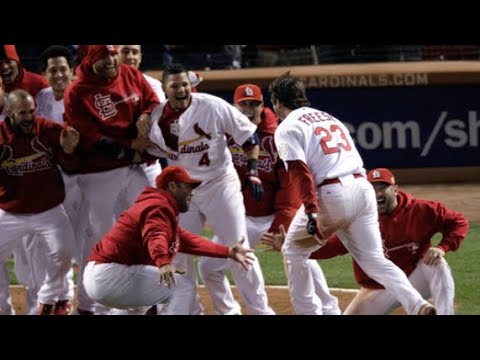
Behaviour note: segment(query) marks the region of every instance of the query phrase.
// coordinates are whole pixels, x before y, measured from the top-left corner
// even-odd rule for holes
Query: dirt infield
[[[415,197],[440,201],[452,209],[463,212],[470,222],[480,222],[480,212],[477,205],[480,204],[480,184],[440,184],[438,185],[409,185],[401,186],[401,190],[412,193]],[[290,301],[287,288],[282,287],[269,287],[267,291],[271,305],[277,314],[284,315],[293,314],[293,310]],[[18,314],[25,314],[25,300],[23,287],[12,287],[11,290],[13,304]],[[332,293],[339,298],[340,307],[343,311],[356,293],[349,291],[333,290]],[[200,292],[201,298],[207,314],[214,314],[210,299],[204,288],[200,288]],[[242,303],[235,288],[233,290],[234,295]],[[404,312],[397,310],[398,315]],[[244,307],[244,313],[249,313],[247,312]]]

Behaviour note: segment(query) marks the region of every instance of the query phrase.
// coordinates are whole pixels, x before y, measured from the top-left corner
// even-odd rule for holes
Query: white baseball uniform
[[[238,144],[243,144],[254,134],[256,127],[238,110],[222,99],[208,94],[192,93],[191,105],[171,126],[171,132],[179,137],[178,152],[167,146],[158,123],[166,103],[161,104],[152,113],[152,126],[149,137],[158,146],[147,151],[159,157],[166,157],[169,164],[184,167],[193,178],[202,179],[202,184],[194,191],[189,212],[180,215],[180,226],[194,233],[200,233],[207,220],[217,236],[212,241],[228,246],[234,246],[243,236],[246,240],[244,246],[249,247],[245,221],[245,210],[240,182],[232,161],[232,157],[227,145],[226,134],[230,134]],[[273,310],[269,307],[262,273],[257,259],[247,272],[238,264],[230,260],[204,257],[199,260],[199,269],[205,284],[211,295],[216,311],[222,314],[240,314],[240,307],[233,297],[225,272],[230,269],[240,293],[252,314],[273,314]],[[176,266],[184,268],[196,283],[197,279],[192,256],[180,254],[175,259]]]
[[[161,165],[157,159],[153,164],[141,164],[146,176],[147,176],[148,180],[150,186],[155,187],[155,180],[157,176],[161,173]],[[154,91],[158,98],[161,103],[165,101],[166,97],[162,87],[162,83],[158,80],[148,75],[142,74]]]
[[[345,125],[329,114],[313,108],[304,107],[292,111],[282,122],[275,133],[275,141],[280,157],[286,162],[299,160],[305,163],[310,170],[317,188],[317,197],[320,210],[319,215],[320,222],[325,226],[338,225],[344,221],[348,221],[338,229],[337,234],[345,246],[367,274],[381,284],[399,300],[409,314],[417,314],[421,306],[427,303],[409,282],[404,272],[384,257],[379,227],[375,192],[371,184],[366,180],[363,162]],[[298,212],[290,227],[282,250],[284,254],[291,299],[297,314],[322,314],[322,306],[320,298],[315,294],[312,273],[307,270],[308,257],[319,245],[304,249],[296,247],[293,240],[296,232],[305,229],[308,220],[306,215]],[[326,184],[322,184],[325,180],[329,180]]]

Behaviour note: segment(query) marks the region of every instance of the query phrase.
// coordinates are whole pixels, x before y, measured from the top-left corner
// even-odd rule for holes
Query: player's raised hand
[[[282,247],[285,240],[286,234],[283,224],[281,224],[279,228],[279,233],[264,233],[260,239],[261,243],[271,247],[266,250],[269,251],[276,251],[280,252]]]
[[[183,274],[186,272],[182,271],[176,269],[173,265],[169,264],[168,264],[163,266],[159,269],[160,271],[159,284],[164,285],[165,285],[169,288],[171,288],[175,287],[176,283],[174,274],[176,273]]]
[[[150,134],[151,124],[151,116],[148,114],[141,114],[136,123],[136,125],[138,132],[139,136],[146,138],[148,138],[149,132]]]
[[[245,237],[241,237],[243,238],[233,247],[230,247],[229,258],[233,259],[233,260],[238,262],[242,265],[245,270],[248,270],[248,267],[254,259],[253,257],[248,255],[250,253],[254,252],[254,250],[246,248],[242,246],[245,241]]]
[[[79,142],[80,136],[80,134],[72,127],[68,126],[64,128],[63,128],[61,132],[59,141],[61,146],[62,146],[64,152],[68,154],[72,154],[74,151]]]

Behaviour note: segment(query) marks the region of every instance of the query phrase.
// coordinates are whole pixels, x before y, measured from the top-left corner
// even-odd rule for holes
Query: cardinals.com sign
[[[347,125],[363,158],[367,168],[380,167],[402,168],[433,167],[480,166],[480,87],[417,87],[415,88],[381,88],[324,90],[314,89],[307,91],[313,107],[329,112]]]
[[[352,88],[326,89],[308,89],[307,93],[313,107],[331,114],[346,124],[361,154],[367,168],[381,167],[398,168],[448,167],[463,166],[480,166],[480,87],[454,86],[443,86],[429,87],[419,86],[413,87]],[[232,103],[233,93],[229,92],[213,93]],[[266,105],[271,107],[267,91],[264,91]]]

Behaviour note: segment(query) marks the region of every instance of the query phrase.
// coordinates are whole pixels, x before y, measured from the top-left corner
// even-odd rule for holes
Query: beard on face
[[[186,199],[181,199],[178,201],[180,213],[184,213],[188,211],[189,209],[189,201]]]
[[[28,134],[32,133],[33,129],[34,122],[33,118],[30,122],[30,120],[17,121],[13,119],[12,120],[12,126],[15,130],[16,132],[24,134]]]

